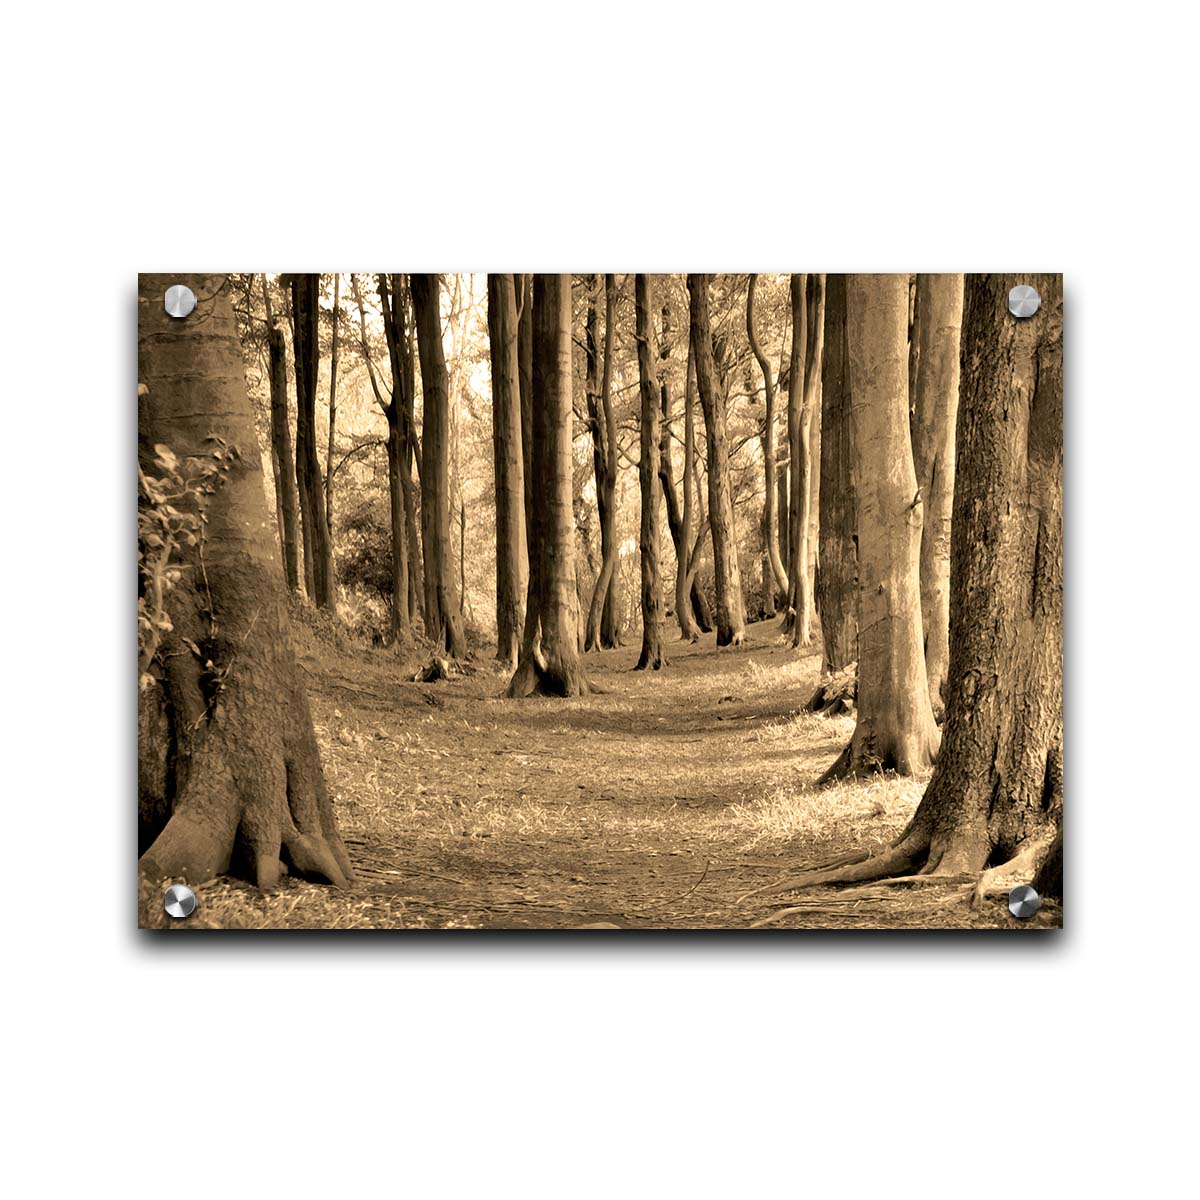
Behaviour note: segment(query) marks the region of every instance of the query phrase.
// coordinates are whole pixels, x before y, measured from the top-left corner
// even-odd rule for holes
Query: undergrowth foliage
[[[153,461],[157,474],[150,474],[138,465],[138,668],[139,690],[145,690],[156,682],[149,669],[163,638],[173,627],[167,611],[167,598],[182,576],[181,551],[198,547],[202,566],[207,502],[216,492],[239,457],[238,449],[218,437],[208,437],[204,443],[211,448],[203,454],[188,456],[182,460],[165,444],[155,444]]]

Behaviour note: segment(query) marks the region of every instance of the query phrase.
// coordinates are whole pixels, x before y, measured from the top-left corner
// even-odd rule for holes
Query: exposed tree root
[[[972,891],[971,904],[972,909],[978,909],[986,895],[1009,891],[1015,882],[1027,882],[1035,878],[1050,849],[1052,838],[1047,837],[1029,841],[1008,861],[995,867],[984,870],[979,876]],[[998,881],[1003,879],[1009,881],[1002,886]]]
[[[757,888],[741,897],[739,903],[754,896],[767,897],[809,888],[855,884],[870,886],[847,888],[833,904],[843,908],[885,895],[884,889],[894,887],[966,885],[939,903],[969,899],[972,908],[977,910],[985,896],[1007,893],[1015,882],[1031,880],[1052,849],[1053,832],[1029,842],[1005,863],[985,870],[972,867],[972,854],[955,845],[943,844],[942,849],[931,848],[931,835],[910,828],[891,846],[877,855],[852,855],[796,873],[784,881]],[[777,911],[752,923],[751,928],[761,928],[797,912],[811,913],[825,902],[797,904]]]

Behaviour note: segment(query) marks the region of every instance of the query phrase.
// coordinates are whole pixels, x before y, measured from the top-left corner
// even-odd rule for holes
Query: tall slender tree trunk
[[[825,284],[824,275],[793,275],[790,284],[792,311],[792,346],[789,373],[789,435],[791,455],[790,549],[788,571],[794,616],[791,622],[791,640],[793,647],[810,645],[813,610],[814,549],[811,545],[814,530],[813,487],[813,424],[820,388],[821,359],[823,355]]]
[[[568,697],[586,695],[590,688],[579,657],[578,638],[579,621],[574,546],[572,447],[572,384],[571,275],[534,275],[532,307],[532,491],[533,537],[530,543],[530,605],[537,604],[539,623],[527,619],[519,663],[506,692],[512,698],[538,693]],[[536,643],[540,626],[540,649]]]
[[[691,318],[691,342],[699,394],[706,424],[708,461],[709,520],[712,534],[716,596],[717,645],[740,645],[744,639],[745,615],[729,476],[725,399],[714,360],[708,300],[708,276],[701,274],[688,274]]]
[[[764,353],[756,335],[754,309],[758,275],[752,274],[748,284],[746,317],[748,340],[763,375],[765,398],[762,443],[765,476],[764,492],[763,539],[771,583],[764,579],[764,599],[771,615],[774,611],[774,596],[776,589],[786,594],[788,587],[788,578],[778,544],[778,523],[776,486],[775,418],[776,388],[770,362]]]
[[[365,312],[356,277],[352,275],[351,280],[359,310],[363,354],[374,393],[388,423],[387,455],[389,479],[390,534],[392,558],[389,642],[406,641],[414,624],[412,576],[416,559],[412,551],[413,530],[406,503],[405,479],[408,474],[405,405],[410,399],[410,381],[403,370],[399,345],[403,337],[404,319],[403,309],[397,301],[394,311],[385,275],[378,276],[378,290],[392,374],[392,386],[389,399],[385,401],[378,383],[367,344]]]
[[[319,607],[335,609],[336,586],[322,480],[317,453],[315,417],[315,400],[319,367],[318,314],[319,276],[314,274],[291,275],[294,361],[297,390],[297,428],[296,451],[297,479],[303,530],[306,584],[311,583],[310,596]]]
[[[210,456],[216,437],[238,452],[226,479],[207,502],[201,546],[177,550],[178,580],[166,598],[172,625],[150,670],[157,681],[139,696],[139,793],[140,873],[151,881],[182,877],[195,884],[234,868],[265,888],[278,883],[281,853],[293,869],[342,884],[353,876],[324,781],[308,704],[291,648],[283,577],[272,540],[253,411],[247,393],[228,281],[225,276],[170,274],[139,277],[139,466],[153,473],[153,446],[166,444],[181,461]],[[198,298],[195,310],[181,321],[166,315],[162,301],[168,286],[186,283]]]
[[[858,603],[859,650],[857,723],[851,742],[823,779],[889,769],[908,776],[928,769],[936,755],[939,737],[930,703],[922,643],[919,568],[922,510],[913,464],[908,415],[908,289],[906,276],[894,275],[851,275],[847,277],[847,329],[852,403],[851,436],[858,501],[859,572]]]
[[[518,368],[524,496],[524,513],[527,553],[527,583],[522,636],[522,650],[527,644],[535,656],[539,655],[540,620],[539,577],[536,568],[534,496],[535,492],[533,452],[533,336],[533,275],[528,273],[513,277],[518,299]]]
[[[496,509],[496,549],[497,658],[515,670],[523,631],[528,575],[528,556],[526,539],[524,462],[522,444],[522,419],[519,377],[518,313],[514,277],[509,274],[488,274],[488,311],[493,411],[493,439]]]
[[[620,644],[619,545],[616,529],[616,491],[618,462],[615,418],[611,395],[616,287],[613,275],[604,275],[605,312],[604,350],[600,384],[596,391],[595,276],[589,296],[585,332],[587,360],[588,409],[593,438],[593,452],[598,512],[601,531],[601,568],[594,587],[585,634],[585,649],[612,648]]]
[[[328,433],[325,472],[325,496],[326,514],[332,554],[334,518],[333,462],[337,405],[337,377],[339,352],[340,296],[340,274],[335,274],[331,334],[331,354]]]
[[[268,330],[268,352],[272,456],[275,477],[282,560],[286,585],[293,594],[299,591],[299,570],[297,528],[299,520],[297,505],[296,480],[292,450],[289,422],[285,340],[282,330],[275,326],[267,278],[264,273],[263,284]]]
[[[421,484],[427,635],[456,659],[467,654],[461,615],[455,595],[449,508],[449,388],[442,341],[439,276],[413,274],[410,279],[422,379],[423,413]]]
[[[691,642],[698,640],[700,631],[695,616],[695,573],[690,570],[691,488],[690,476],[691,458],[685,442],[685,467],[683,485],[685,504],[682,512],[674,483],[670,429],[672,410],[669,387],[664,369],[661,386],[662,425],[659,474],[666,503],[667,518],[676,558],[676,574],[674,604],[683,640]],[[663,309],[664,331],[663,358],[669,357],[670,343],[668,335],[669,311],[665,304]],[[688,350],[688,381],[685,393],[685,404],[690,405],[692,382],[691,354]],[[689,438],[691,429],[690,413],[685,413],[685,422]]]
[[[696,580],[705,541],[709,533],[709,520],[703,513],[699,486],[694,415],[696,387],[695,362],[689,335],[689,362],[685,390],[685,435],[683,545],[687,545],[688,532],[693,526],[692,515],[701,504],[700,520],[696,522],[697,532],[690,555],[686,556],[687,566],[686,588],[690,596],[695,622],[700,632],[711,632],[714,627],[714,618],[707,597]]]
[[[826,287],[825,339],[822,369],[822,435],[820,459],[819,541],[820,569],[817,579],[817,604],[823,635],[823,672],[828,675],[845,669],[858,658],[857,597],[858,580],[856,510],[852,474],[850,385],[846,323],[846,276],[828,275]]]
[[[1063,297],[1061,275],[967,275],[964,300],[951,549],[950,659],[945,728],[935,769],[911,823],[891,847],[862,861],[805,875],[790,887],[861,881],[920,873],[954,877],[984,871],[975,892],[978,898],[992,878],[1034,878],[1061,894],[1061,842],[1063,801],[1062,706]],[[1036,315],[1019,321],[1007,311],[1007,293],[1017,283],[1035,286],[1042,302]],[[856,366],[857,291],[878,291],[851,278],[849,299],[851,354],[856,415],[861,404]],[[901,364],[889,365],[888,375],[907,376]],[[891,353],[899,359],[903,342],[895,337]],[[864,504],[869,485],[859,478]]]
[[[408,545],[408,562],[410,627],[415,624],[419,615],[428,629],[429,621],[423,606],[424,594],[418,501],[419,485],[413,478],[414,465],[420,475],[421,448],[417,437],[415,416],[416,364],[411,299],[404,274],[392,274],[391,279],[396,308],[399,362],[403,380],[402,442],[403,446],[401,480]]]
[[[963,290],[962,274],[921,274],[917,276],[917,360],[911,422],[915,471],[924,507],[920,560],[922,615],[927,676],[935,717],[943,717],[949,658],[949,596],[951,521],[954,486],[956,413],[958,401]]]
[[[666,664],[663,648],[662,627],[662,593],[659,560],[660,538],[656,460],[660,443],[659,398],[654,376],[655,366],[651,340],[653,335],[652,310],[652,276],[638,273],[635,278],[636,337],[641,405],[639,475],[641,508],[640,517],[640,572],[641,576],[642,650],[635,669],[659,669]]]

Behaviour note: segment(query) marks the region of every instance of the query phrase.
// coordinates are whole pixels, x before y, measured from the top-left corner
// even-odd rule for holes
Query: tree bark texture
[[[708,460],[708,514],[713,544],[717,637],[717,645],[740,645],[744,639],[745,615],[729,476],[726,403],[714,360],[708,297],[708,276],[701,274],[688,274],[691,326],[690,338],[698,388],[706,425]]]
[[[516,290],[512,274],[488,274],[488,313],[493,409],[493,448],[496,514],[496,566],[497,658],[516,669],[523,631],[528,575],[528,559],[525,518],[525,492]]]
[[[822,367],[822,433],[820,458],[819,539],[820,569],[817,579],[817,605],[823,636],[823,674],[841,672],[858,658],[857,603],[858,574],[856,518],[851,449],[851,403],[846,318],[846,275],[828,275],[826,286],[825,340]]]
[[[297,490],[289,423],[285,338],[282,331],[272,322],[268,330],[268,357],[271,422],[272,458],[275,473],[280,520],[280,533],[282,562],[287,588],[294,593],[299,591],[299,563]]]
[[[614,647],[620,644],[620,628],[619,543],[616,530],[616,492],[618,461],[615,418],[611,395],[616,287],[613,275],[604,275],[605,319],[603,360],[598,389],[597,384],[595,281],[589,293],[587,316],[585,326],[587,405],[592,434],[597,504],[601,533],[601,570],[594,587],[585,634],[585,650]]]
[[[788,587],[788,576],[779,550],[776,481],[775,421],[776,387],[770,361],[764,353],[756,335],[754,311],[757,275],[751,274],[748,285],[746,322],[749,343],[763,375],[765,396],[762,441],[765,477],[764,500],[763,537],[773,584],[770,596],[770,606],[773,613],[775,589],[786,594]]]
[[[1062,720],[1063,502],[1063,295],[1060,275],[967,275],[965,283],[951,547],[950,657],[945,727],[934,773],[908,828],[889,849],[850,866],[805,875],[804,885],[862,881],[919,872],[954,877],[982,872],[976,895],[989,877],[1016,873],[1055,894],[1062,893],[1063,727]],[[1031,284],[1041,296],[1040,310],[1030,318],[1015,319],[1006,308],[1009,290],[1017,284]],[[852,372],[855,364],[856,286],[851,276],[849,300]],[[852,385],[856,412],[861,401],[854,372]]]
[[[642,648],[635,670],[658,669],[667,664],[663,653],[661,577],[659,561],[660,541],[657,473],[656,469],[660,438],[659,406],[660,398],[655,377],[655,358],[652,345],[653,332],[652,311],[653,305],[652,276],[637,273],[635,280],[635,321],[641,407],[639,474],[641,511],[640,516],[640,560],[642,627]]]
[[[919,567],[922,512],[913,463],[908,418],[908,277],[894,275],[851,275],[847,277],[847,328],[852,406],[852,440],[858,501],[859,571],[858,606],[859,643],[857,724],[851,742],[824,779],[889,769],[904,775],[918,774],[932,764],[939,740],[929,697],[922,644]]]
[[[572,387],[571,275],[537,275],[533,279],[532,320],[532,490],[533,538],[530,544],[529,604],[537,607],[539,621],[526,620],[520,660],[506,692],[512,698],[538,693],[566,697],[585,696],[590,688],[579,657],[578,636],[579,617],[575,566],[572,452]]]
[[[463,658],[467,653],[460,608],[455,596],[453,547],[451,542],[449,504],[449,442],[450,434],[449,389],[441,329],[439,276],[429,274],[413,274],[410,279],[422,383],[423,413],[421,481],[422,538],[424,558],[426,626],[428,638],[454,658]]]
[[[153,881],[181,877],[195,884],[231,869],[243,870],[262,888],[279,880],[281,854],[295,870],[342,884],[353,876],[325,785],[306,695],[297,671],[289,635],[284,581],[271,533],[253,413],[246,388],[234,314],[224,275],[142,275],[139,280],[139,459],[151,473],[154,444],[168,445],[180,461],[212,454],[216,438],[239,451],[227,478],[208,501],[200,546],[178,550],[181,577],[167,595],[173,628],[161,644],[152,671],[158,681],[139,696],[139,792],[140,874]],[[197,296],[196,309],[181,321],[167,316],[162,303],[167,287],[185,282]]]
[[[959,274],[918,274],[916,285],[916,329],[917,355],[914,394],[910,403],[914,463],[924,511],[920,557],[922,615],[926,668],[935,717],[943,717],[949,657],[949,592],[951,521],[954,487],[956,418],[959,384],[960,336],[963,300],[963,276]]]
[[[320,608],[335,609],[336,587],[331,543],[327,521],[322,475],[318,460],[315,419],[315,401],[319,366],[318,313],[319,276],[315,274],[291,275],[293,346],[297,399],[296,469],[305,558],[305,578],[310,597]]]

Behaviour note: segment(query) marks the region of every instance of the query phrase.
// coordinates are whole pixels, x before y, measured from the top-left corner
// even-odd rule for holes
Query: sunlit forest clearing
[[[1061,925],[1061,278],[1037,275],[1041,316],[1017,321],[1007,299],[1017,277],[760,275],[255,275],[142,277],[139,326],[139,804],[142,925],[182,928],[484,929],[1045,928]],[[186,924],[165,917],[159,899],[168,880],[191,883],[200,905]],[[1037,877],[1045,901],[1033,919],[1015,922],[1004,903],[1009,887]],[[190,282],[196,311],[163,314],[163,294],[178,279]]]

